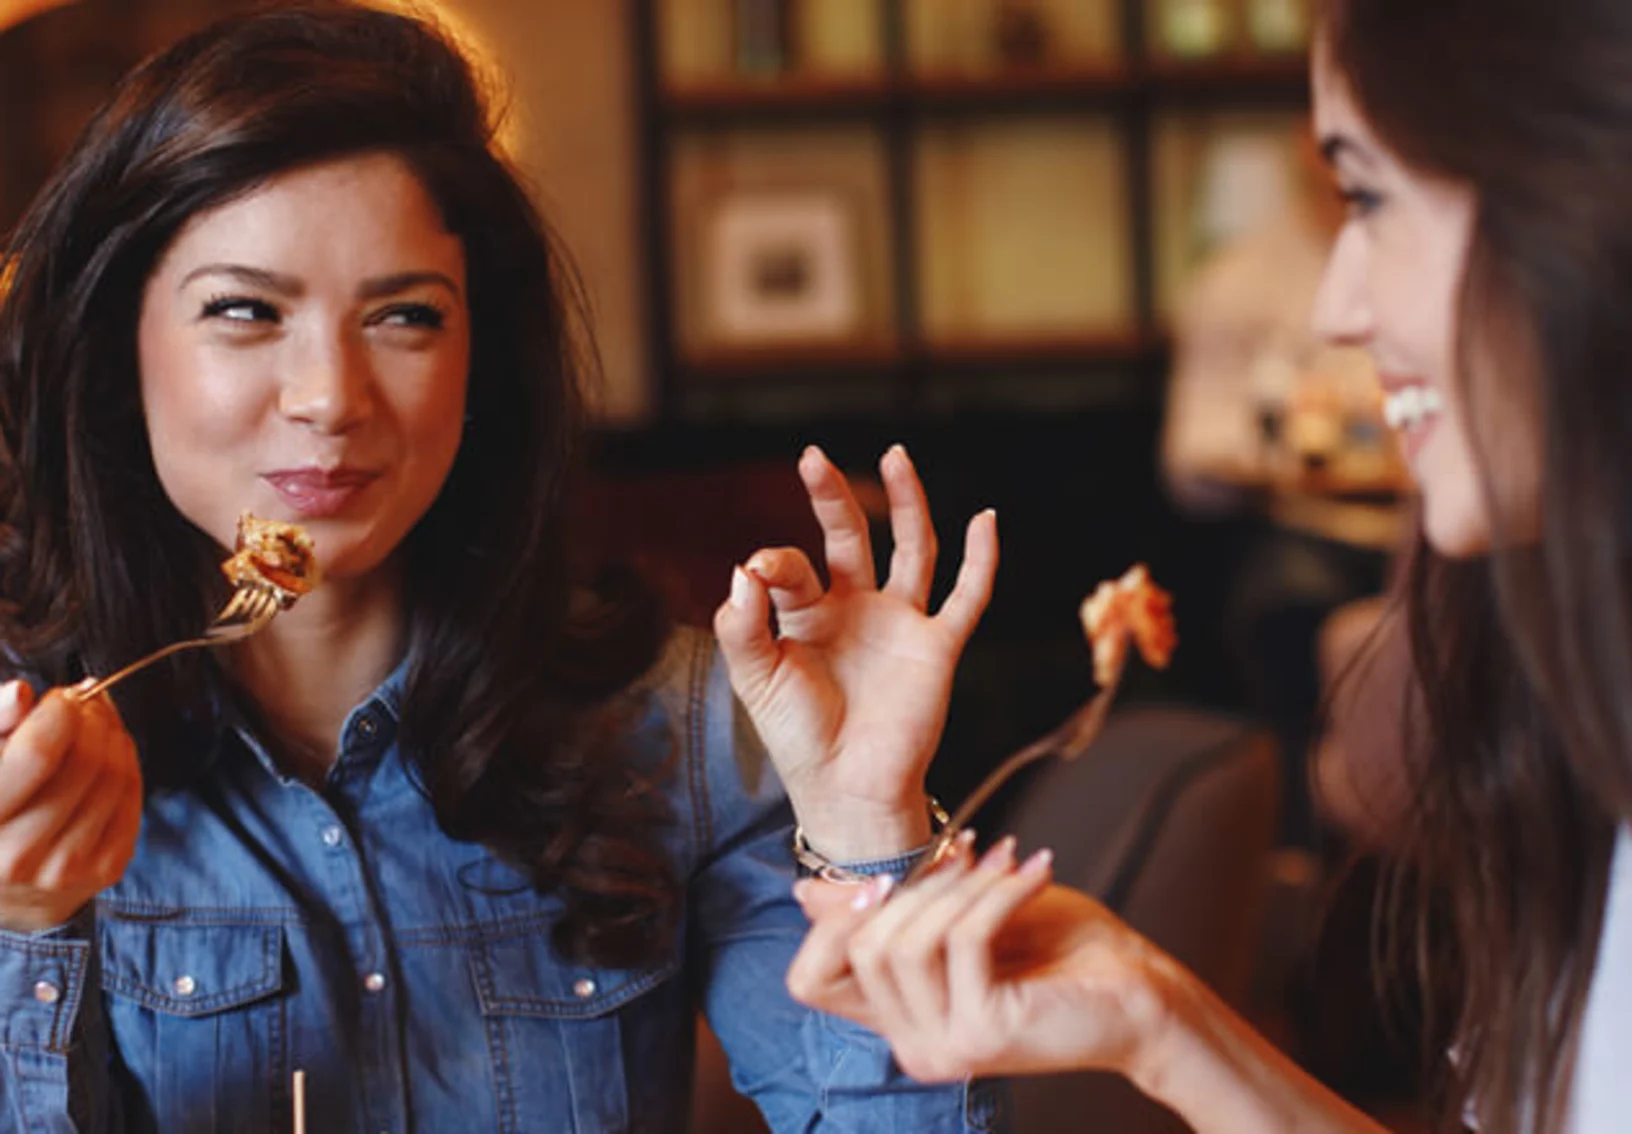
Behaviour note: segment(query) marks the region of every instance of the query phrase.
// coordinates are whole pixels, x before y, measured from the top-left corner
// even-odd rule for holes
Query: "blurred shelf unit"
[[[1300,174],[1297,154],[1307,103],[1307,0],[635,0],[647,299],[661,413],[673,418],[840,413],[918,415],[992,406],[1041,410],[1160,398],[1168,323],[1188,272],[1245,211],[1272,209]]]

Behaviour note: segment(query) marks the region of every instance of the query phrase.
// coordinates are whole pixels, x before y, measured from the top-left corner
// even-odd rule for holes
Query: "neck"
[[[234,649],[229,664],[236,683],[249,696],[294,772],[309,780],[320,780],[337,757],[340,731],[348,713],[379,685],[400,660],[405,629],[400,574],[388,567],[364,579],[331,579],[274,619],[266,629]]]

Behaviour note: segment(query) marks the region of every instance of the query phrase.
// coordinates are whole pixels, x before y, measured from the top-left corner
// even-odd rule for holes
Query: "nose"
[[[350,431],[366,420],[372,412],[374,380],[367,351],[356,335],[337,330],[311,342],[295,361],[279,391],[279,410],[287,418],[326,433],[342,433]]]
[[[1361,231],[1351,225],[1342,229],[1333,246],[1314,303],[1312,329],[1318,337],[1340,345],[1365,346],[1375,331],[1375,321],[1366,286],[1366,252]]]

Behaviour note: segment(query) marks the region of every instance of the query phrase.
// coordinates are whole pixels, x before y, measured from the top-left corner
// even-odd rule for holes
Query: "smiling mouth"
[[[1443,401],[1438,391],[1426,385],[1409,385],[1388,391],[1384,399],[1383,414],[1386,424],[1393,429],[1408,433],[1418,430],[1425,424],[1438,416],[1443,411]]]
[[[274,489],[287,506],[299,516],[314,519],[338,514],[377,479],[377,474],[350,470],[327,472],[316,470],[299,470],[267,474],[263,479]]]

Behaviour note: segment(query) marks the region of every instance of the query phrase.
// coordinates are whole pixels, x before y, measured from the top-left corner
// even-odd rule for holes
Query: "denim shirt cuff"
[[[95,912],[89,907],[65,924],[35,933],[0,932],[0,1048],[34,1048],[62,1052],[68,1048],[77,1014],[91,976],[90,955],[94,936]]]
[[[931,842],[914,849],[883,858],[854,861],[836,862],[836,866],[850,873],[868,877],[875,877],[890,873],[900,882],[933,848],[935,843]]]

